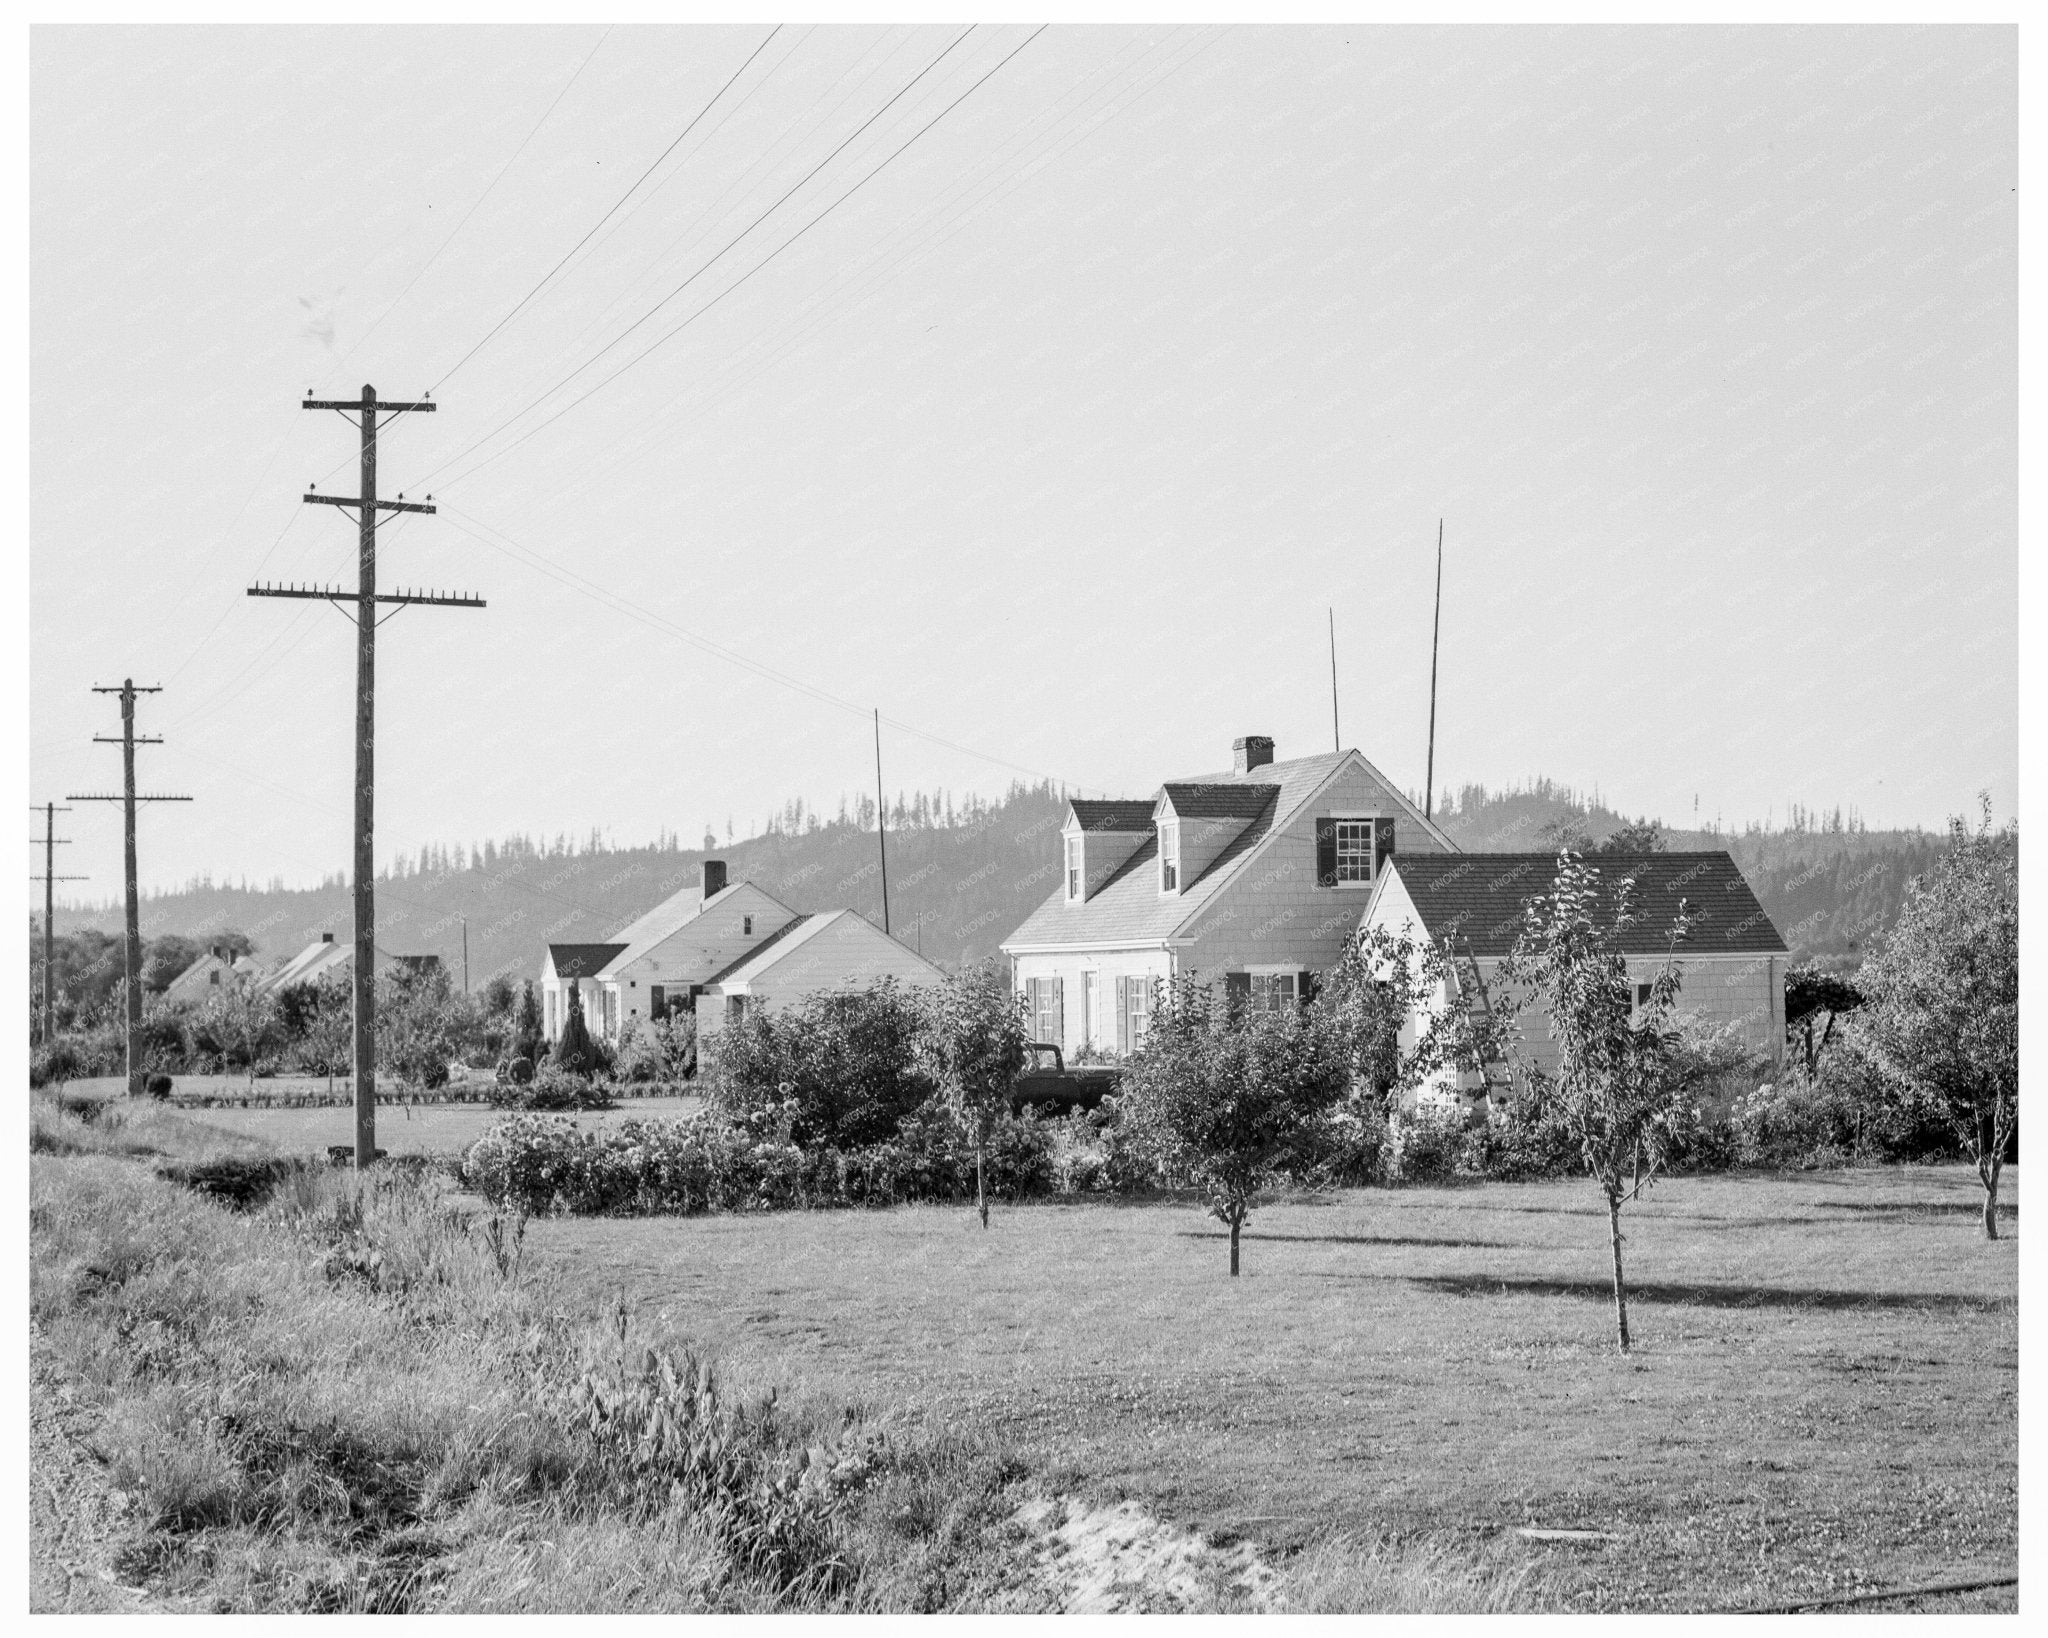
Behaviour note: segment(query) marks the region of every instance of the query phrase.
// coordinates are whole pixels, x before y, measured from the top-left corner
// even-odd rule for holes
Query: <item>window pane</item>
[[[1336,823],[1336,877],[1339,882],[1369,882],[1372,878],[1372,822],[1368,820],[1341,820]]]

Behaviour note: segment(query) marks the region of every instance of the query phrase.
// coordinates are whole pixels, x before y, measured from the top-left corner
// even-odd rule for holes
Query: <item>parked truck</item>
[[[1072,1068],[1065,1067],[1061,1048],[1051,1043],[1028,1043],[1026,1065],[1012,1084],[1011,1102],[1014,1109],[1034,1108],[1049,1113],[1065,1113],[1075,1109],[1092,1109],[1117,1090],[1121,1072],[1116,1065],[1077,1065]]]

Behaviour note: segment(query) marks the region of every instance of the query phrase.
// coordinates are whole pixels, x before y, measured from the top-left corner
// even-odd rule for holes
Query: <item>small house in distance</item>
[[[560,1036],[572,988],[579,993],[587,1025],[594,1035],[616,1040],[628,1021],[661,1018],[679,1010],[694,1011],[700,1036],[710,1034],[750,1006],[775,1006],[815,990],[862,986],[889,975],[907,984],[935,982],[940,970],[851,911],[800,914],[751,882],[727,883],[724,860],[704,860],[701,883],[671,896],[603,942],[549,944],[541,979],[544,1031],[550,1042]]]
[[[1615,936],[1640,1004],[1667,958],[1682,968],[1677,1009],[1709,1023],[1736,1025],[1751,1045],[1779,1060],[1784,1046],[1784,979],[1790,952],[1730,855],[1724,851],[1591,855],[1580,861],[1599,876],[1604,908],[1624,879],[1632,880],[1633,923]],[[1496,974],[1523,926],[1526,901],[1554,890],[1559,863],[1554,852],[1400,856],[1377,883],[1359,926],[1439,944],[1453,956],[1454,974],[1426,1007],[1429,1015],[1455,1004],[1485,1010],[1501,999]],[[1519,1026],[1525,1048],[1540,1065],[1555,1061],[1546,1020],[1524,1012]],[[1476,1072],[1453,1078],[1447,1071],[1431,1089],[1439,1096],[1472,1096],[1484,1086]],[[1698,918],[1687,940],[1673,948],[1672,931],[1681,902]],[[1408,1039],[1427,1024],[1422,1011],[1407,1026]]]
[[[337,943],[333,933],[327,932],[261,979],[261,989],[266,993],[274,993],[295,985],[314,983],[329,973],[352,964],[353,946]]]
[[[227,945],[216,945],[175,977],[164,991],[165,1000],[200,1004],[225,985],[257,983],[261,972],[260,965],[249,956],[238,954]]]
[[[1032,1037],[1075,1055],[1086,1049],[1127,1054],[1143,1041],[1156,984],[1183,972],[1200,972],[1259,1008],[1291,1005],[1303,998],[1309,975],[1334,963],[1357,925],[1361,905],[1397,853],[1455,854],[1455,845],[1355,749],[1277,762],[1272,739],[1251,734],[1235,741],[1232,769],[1164,783],[1147,799],[1070,802],[1061,840],[1063,869],[1056,891],[1001,944],[1030,1017]]]

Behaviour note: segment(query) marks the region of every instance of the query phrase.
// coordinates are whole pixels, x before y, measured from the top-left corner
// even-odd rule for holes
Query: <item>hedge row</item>
[[[708,1212],[893,1205],[971,1199],[975,1190],[975,1150],[965,1129],[950,1111],[934,1101],[905,1120],[894,1139],[854,1149],[799,1148],[783,1130],[706,1115],[663,1121],[629,1120],[592,1132],[562,1116],[521,1114],[492,1127],[467,1152],[463,1164],[464,1183],[496,1206],[534,1214],[611,1215],[691,1215]],[[990,1195],[1012,1200],[1054,1189],[1055,1124],[1029,1116],[1011,1116],[997,1122],[986,1157]]]

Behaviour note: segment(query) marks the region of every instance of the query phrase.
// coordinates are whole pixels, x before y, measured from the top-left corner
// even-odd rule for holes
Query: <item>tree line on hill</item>
[[[732,879],[751,879],[800,912],[849,907],[882,924],[881,861],[871,798],[844,799],[831,817],[795,798],[764,820],[757,834],[712,848],[684,846],[672,830],[645,847],[614,847],[603,836],[501,839],[472,848],[429,846],[380,877],[379,941],[394,952],[436,954],[462,984],[465,926],[470,987],[496,975],[535,976],[548,942],[601,940],[668,895],[693,886],[706,856],[724,858]],[[1502,791],[1466,784],[1440,806],[1436,818],[1455,842],[1476,852],[1542,849],[1571,834],[1590,846],[1654,832],[1666,847],[1728,849],[1801,963],[1851,973],[1899,915],[1908,882],[1933,866],[1942,839],[1924,831],[1869,831],[1852,815],[1795,815],[1787,829],[1685,830],[1634,820],[1545,779]],[[944,969],[983,960],[1057,886],[1058,838],[1066,801],[1056,785],[1014,785],[996,800],[944,792],[901,793],[892,801],[887,840],[890,930]],[[293,890],[201,883],[144,899],[145,987],[158,990],[211,943],[250,947],[271,967],[328,932],[346,941],[351,923],[350,892],[338,875],[317,888]],[[93,1005],[120,983],[119,906],[60,912],[58,996]],[[32,925],[31,988],[39,995],[41,951]]]

